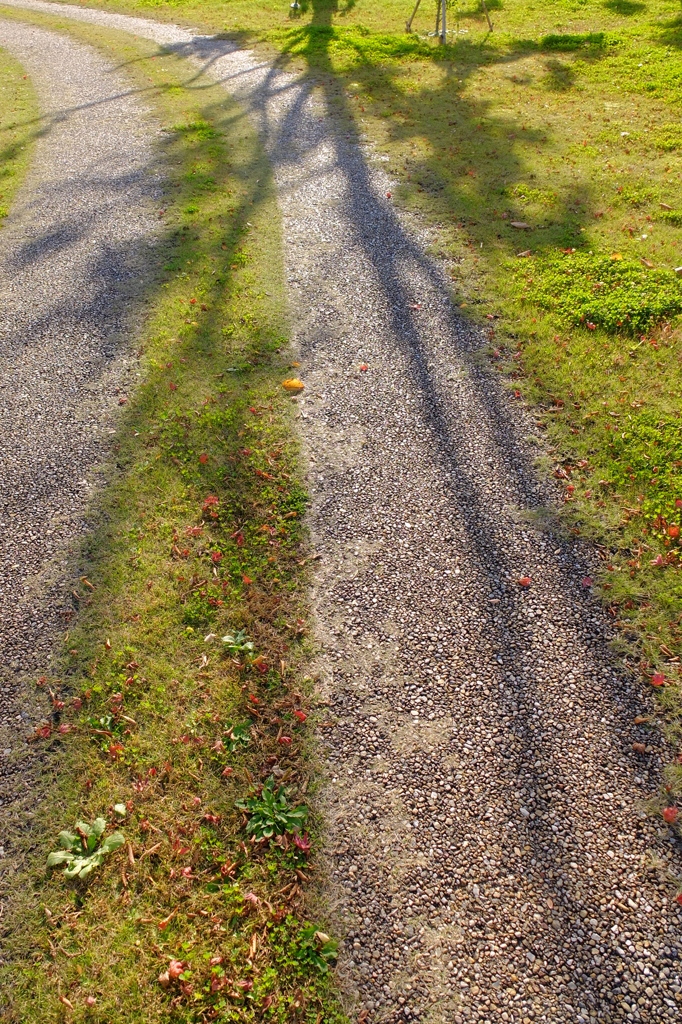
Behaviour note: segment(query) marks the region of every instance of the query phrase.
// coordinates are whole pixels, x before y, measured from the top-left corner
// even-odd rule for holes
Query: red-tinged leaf
[[[182,973],[186,970],[188,965],[185,961],[175,960],[171,960],[168,969],[168,974],[171,981],[177,980]]]
[[[123,396],[119,398],[118,402],[119,406],[123,406],[123,405],[127,404],[127,397]]]
[[[254,906],[259,905],[261,901],[257,895],[252,892],[250,892],[244,895],[244,902],[249,903]]]
[[[663,819],[669,824],[674,824],[678,818],[679,812],[678,808],[675,806],[669,806],[663,809],[662,814]]]
[[[681,893],[676,896],[676,902],[681,905],[682,905],[682,893]]]
[[[121,758],[124,752],[124,748],[123,744],[119,743],[113,743],[109,746],[108,751],[112,759],[116,760]]]
[[[587,324],[588,329],[593,331],[596,330],[596,325],[593,323],[588,321]]]
[[[638,742],[633,742],[632,747],[633,751],[639,754],[644,754],[646,751],[646,747],[644,743]]]
[[[203,820],[211,824],[218,824],[221,820],[219,815],[211,813],[207,813],[203,816]]]
[[[61,734],[67,734],[71,732],[74,727],[70,724],[64,723],[59,726],[58,731]]]
[[[676,498],[675,503],[676,508],[682,508],[682,499],[677,499]]]
[[[169,389],[173,392],[177,390],[177,385],[173,382],[169,382]]]
[[[214,563],[218,563],[222,560],[223,556],[222,552],[218,551],[213,551],[211,554],[211,559]]]
[[[527,576],[523,576],[517,580],[518,585],[523,588],[527,588],[531,585],[532,581],[531,577]]]
[[[289,736],[283,735],[278,738],[278,742],[283,745],[290,745],[293,739]]]
[[[680,536],[680,526],[676,524],[672,524],[668,526],[668,534],[671,538],[676,539]]]
[[[77,697],[73,699],[72,704],[74,710],[80,710],[82,707],[82,699],[78,697]]]
[[[261,702],[259,698],[256,695],[250,694],[248,699],[251,703],[255,705],[259,705]]]
[[[111,649],[111,643],[109,639],[105,639],[105,650],[110,651]]]
[[[306,713],[301,710],[295,710],[293,713],[296,718],[302,723],[306,721],[307,717]]]
[[[362,363],[359,367],[360,372],[367,372],[369,368],[368,364]]]
[[[589,588],[593,585],[593,581],[591,577],[587,576],[585,576],[582,580],[582,586],[585,588]]]
[[[48,739],[51,735],[52,730],[50,725],[42,725],[44,726],[37,727],[34,733],[30,738],[31,741],[41,739]]]
[[[185,878],[192,878],[192,871],[191,864],[182,868],[180,872],[181,876]]]
[[[254,406],[250,406],[252,407],[249,407],[249,412],[250,412],[254,415],[259,415],[258,411]]]
[[[195,298],[191,298],[189,301],[190,304],[195,304],[197,303],[197,299]]]
[[[224,777],[228,777],[233,774],[233,768],[228,766],[228,767],[224,768],[221,774]]]
[[[306,853],[310,852],[311,846],[311,842],[307,833],[302,836],[297,834],[294,835],[293,840],[297,848]]]
[[[650,565],[658,567],[662,567],[666,564],[663,557],[660,553],[655,558],[650,561]]]
[[[386,192],[386,196],[388,199],[392,198],[392,193],[389,191]]]
[[[242,580],[245,585],[250,585],[254,582],[253,581],[250,577],[244,574],[242,576]]]
[[[65,702],[58,699],[54,699],[52,703],[55,711],[59,712],[63,710],[65,706]]]
[[[85,1004],[90,1008],[94,1007],[97,1001],[96,998],[89,994],[85,999]]]
[[[650,680],[652,686],[657,687],[665,686],[666,680],[665,676],[662,673],[658,672],[654,673]]]
[[[203,453],[199,456],[199,461],[201,464],[205,464],[208,462],[209,458],[207,454]]]

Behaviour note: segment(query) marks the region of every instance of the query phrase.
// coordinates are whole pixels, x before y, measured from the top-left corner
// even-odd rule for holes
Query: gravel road
[[[280,195],[295,341],[307,390],[298,403],[312,496],[309,524],[321,561],[314,591],[322,683],[329,705],[323,734],[330,781],[323,798],[328,821],[328,897],[335,925],[345,933],[341,971],[348,988],[357,992],[361,1020],[447,1022],[677,1021],[682,1012],[679,951],[682,915],[665,874],[681,875],[680,850],[667,826],[641,809],[661,784],[661,742],[633,720],[652,711],[648,697],[610,653],[610,624],[583,578],[591,574],[588,551],[548,529],[554,494],[533,470],[540,440],[533,423],[486,367],[483,336],[450,303],[445,269],[425,254],[430,238],[394,208],[387,166],[331,114],[308,83],[257,63],[250,54],[170,25],[59,5],[62,14],[144,35],[197,59],[250,107],[272,157]],[[635,754],[632,741],[647,743],[646,754]],[[49,3],[20,4],[54,11]]]
[[[67,580],[74,569],[70,555],[86,528],[88,506],[99,485],[118,406],[136,373],[130,338],[143,304],[141,289],[156,245],[160,175],[152,145],[157,127],[102,58],[64,36],[0,19],[0,44],[18,58],[35,84],[41,108],[33,165],[0,234],[0,841],[4,876],[12,871],[11,834],[32,811],[33,748],[26,745],[26,737],[49,710],[35,691],[35,671],[44,671],[56,639],[75,613]]]

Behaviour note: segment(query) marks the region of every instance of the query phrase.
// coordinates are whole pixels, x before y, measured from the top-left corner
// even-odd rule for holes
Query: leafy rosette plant
[[[90,825],[83,822],[77,822],[75,834],[64,830],[59,834],[58,841],[61,849],[50,853],[47,860],[48,869],[64,864],[64,873],[67,878],[86,878],[93,870],[101,865],[106,857],[124,844],[125,838],[121,832],[114,833],[100,842],[106,826],[105,818],[99,817]]]
[[[292,834],[301,830],[308,816],[308,808],[304,805],[293,806],[290,802],[284,787],[276,787],[274,777],[270,776],[259,793],[245,798],[237,802],[236,807],[249,815],[246,831],[258,841],[270,840],[274,837],[285,833]]]

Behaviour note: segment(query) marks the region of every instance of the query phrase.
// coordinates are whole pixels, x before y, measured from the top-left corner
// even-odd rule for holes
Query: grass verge
[[[37,103],[31,83],[20,64],[4,50],[0,49],[0,227],[10,208],[13,199],[29,163],[31,144],[36,134]]]
[[[345,1019],[332,990],[333,942],[305,918],[302,887],[313,872],[317,825],[307,808],[311,760],[306,720],[311,710],[311,683],[302,676],[306,658],[304,540],[301,523],[305,500],[291,428],[292,402],[281,386],[288,369],[278,214],[268,164],[242,111],[186,63],[141,40],[72,23],[62,27],[114,57],[164,124],[158,159],[169,180],[167,207],[159,212],[158,272],[146,298],[152,308],[140,344],[141,384],[123,405],[107,487],[93,512],[97,523],[79,554],[61,674],[37,680],[49,696],[52,713],[32,739],[45,750],[45,800],[24,843],[27,863],[20,888],[4,921],[3,1019],[18,1022],[266,1021],[339,1022]],[[18,17],[55,28],[62,21],[21,13]]]
[[[422,4],[412,36],[402,30],[412,5],[403,2],[304,0],[298,13],[271,2],[203,0],[103,0],[90,6],[136,12],[226,31],[242,42],[268,47],[280,64],[312,75],[334,110],[377,146],[397,179],[396,199],[439,226],[437,253],[451,259],[453,294],[467,314],[488,324],[492,360],[508,378],[515,396],[533,406],[548,436],[553,472],[563,487],[566,519],[572,529],[597,541],[603,565],[597,581],[612,618],[621,626],[621,649],[634,668],[657,687],[670,740],[682,746],[681,658],[682,654],[682,482],[681,371],[682,245],[682,138],[679,115],[682,92],[682,18],[663,0],[641,3],[561,0],[541,7],[529,0],[487,2],[495,27],[490,34],[481,4],[452,4],[448,45],[440,48],[427,34],[435,22],[433,4]],[[682,763],[668,769],[673,793],[682,796]]]

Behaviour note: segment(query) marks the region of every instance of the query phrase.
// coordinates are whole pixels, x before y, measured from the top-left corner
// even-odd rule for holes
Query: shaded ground
[[[424,256],[425,239],[393,210],[390,183],[350,134],[342,134],[306,85],[267,66],[259,68],[225,44],[135,19],[70,9],[72,16],[136,30],[199,60],[251,106],[274,164],[284,222],[292,311],[306,389],[300,404],[302,433],[310,461],[312,537],[322,558],[315,595],[321,644],[320,667],[331,708],[328,726],[330,899],[349,934],[343,969],[371,1020],[656,1021],[679,1016],[678,932],[681,918],[665,876],[679,871],[679,852],[665,830],[638,810],[636,802],[655,793],[661,776],[658,743],[633,722],[650,709],[609,652],[609,628],[590,590],[585,553],[541,524],[551,521],[551,495],[538,484],[532,464],[538,441],[533,429],[482,366],[483,338],[451,307],[444,270]]]
[[[139,313],[139,302],[157,232],[154,208],[160,197],[160,174],[149,144],[158,129],[103,62],[82,46],[39,29],[2,21],[0,44],[9,49],[31,74],[44,112],[34,126],[37,137],[34,162],[2,231],[0,246],[0,593],[2,804],[9,806],[3,827],[5,841],[23,816],[22,803],[13,803],[24,790],[32,757],[24,741],[45,711],[23,687],[30,674],[44,669],[57,635],[67,627],[77,607],[64,582],[66,551],[85,528],[84,517],[113,428],[113,416],[136,372],[128,338]]]

